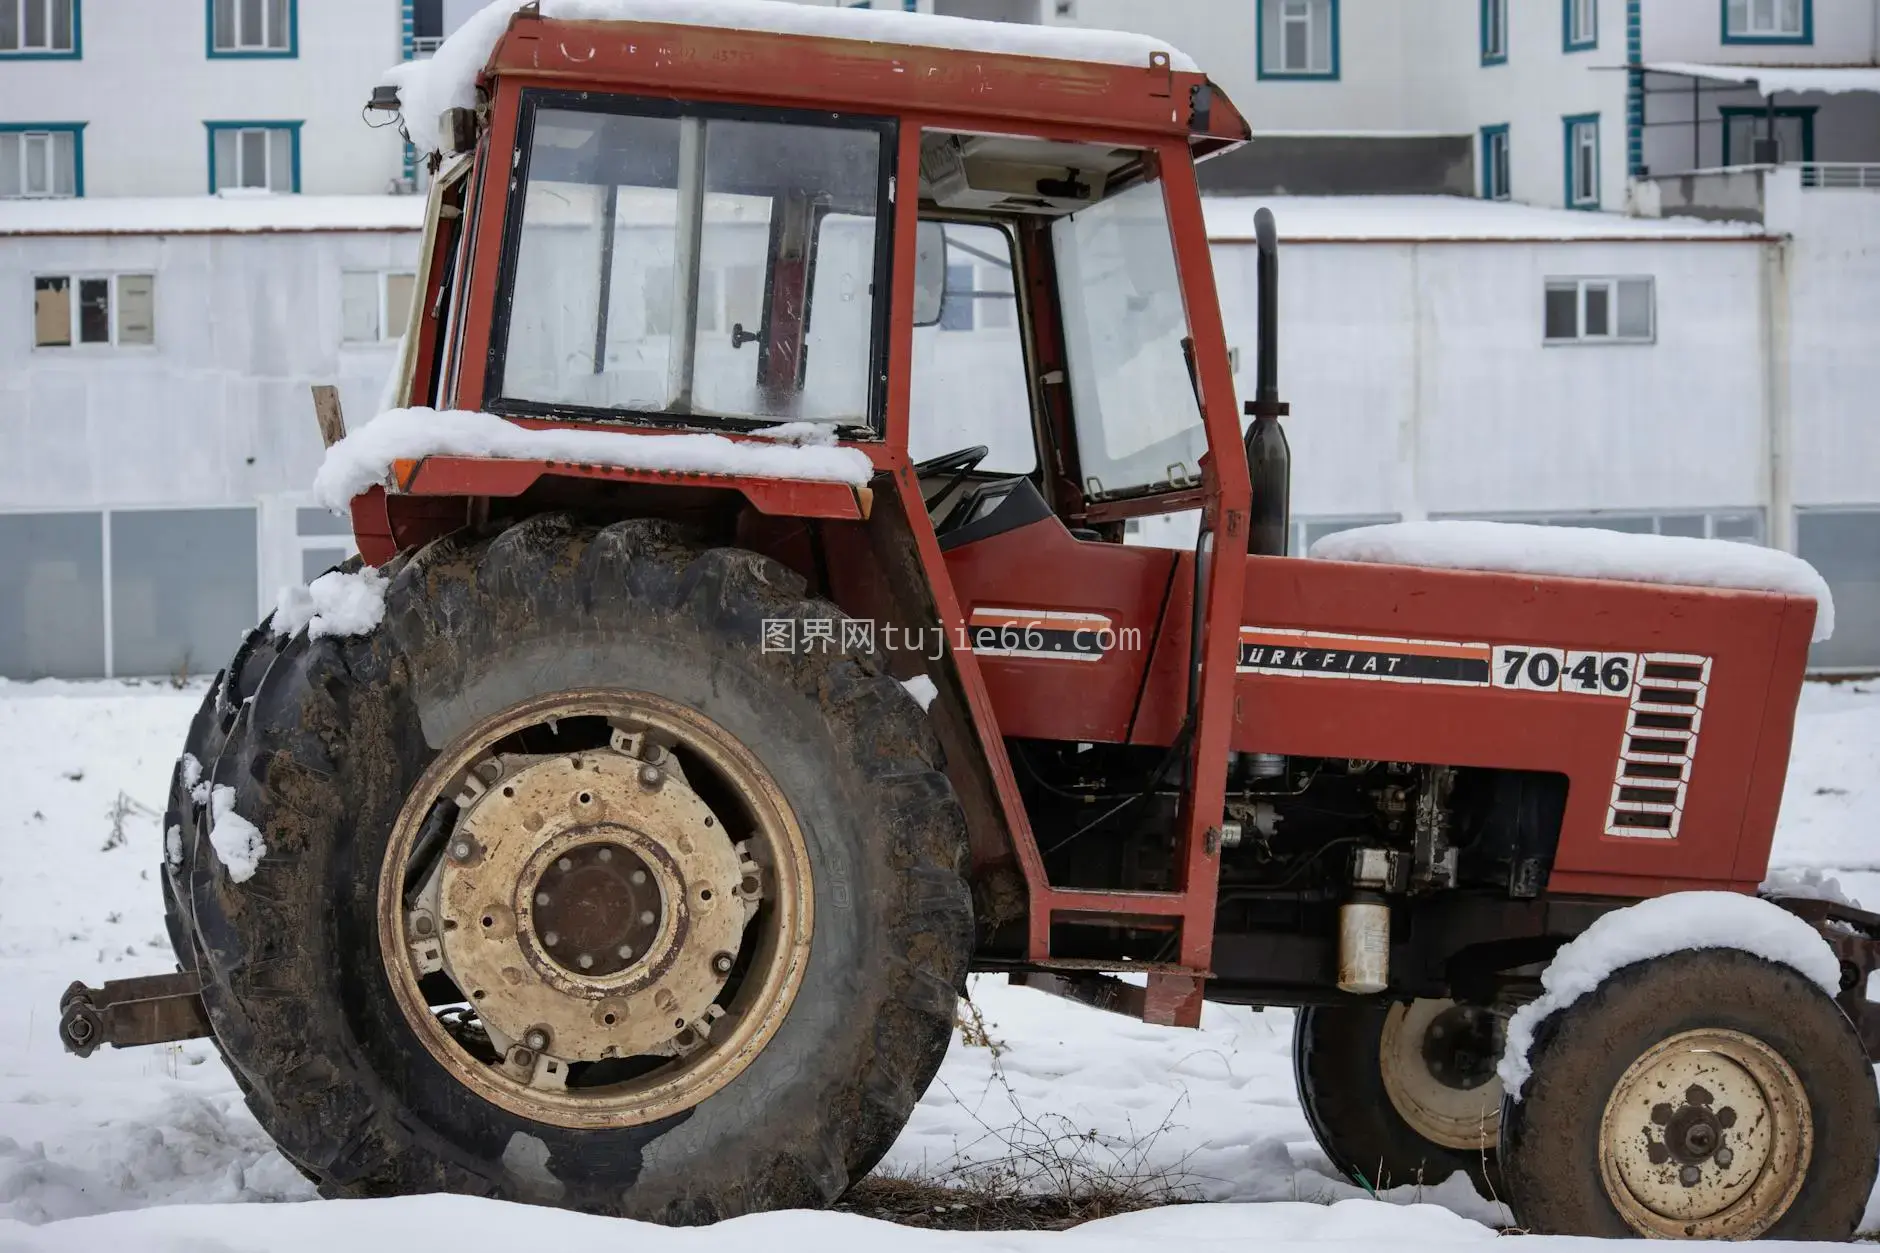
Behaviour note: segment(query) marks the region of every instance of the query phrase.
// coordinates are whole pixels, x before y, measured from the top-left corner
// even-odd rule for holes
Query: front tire
[[[1734,949],[1681,951],[1620,969],[1592,992],[1542,1021],[1528,1055],[1531,1073],[1520,1095],[1504,1103],[1501,1146],[1508,1201],[1520,1225],[1535,1232],[1613,1237],[1848,1239],[1863,1215],[1880,1159],[1880,1119],[1874,1076],[1857,1033],[1832,998],[1795,970]]]
[[[884,1154],[941,1062],[972,946],[963,825],[920,706],[868,656],[763,650],[765,621],[842,618],[783,566],[745,551],[701,548],[664,523],[638,520],[593,530],[554,516],[533,518],[491,538],[447,537],[392,568],[384,624],[364,638],[289,641],[271,667],[216,774],[269,846],[254,878],[235,884],[200,837],[187,873],[210,1016],[261,1123],[328,1195],[367,1196],[447,1190],[682,1224],[833,1201]],[[646,931],[591,964],[551,948],[526,914],[547,880],[526,884],[509,915],[424,896],[432,827],[470,809],[476,763],[497,761],[521,802],[553,793],[561,772],[614,763],[563,801],[572,809],[617,798],[656,760],[687,803],[700,848],[754,822],[746,802],[679,738],[664,756],[634,740],[633,709],[679,711],[774,787],[776,824],[800,836],[803,928],[766,932],[806,946],[767,1032],[736,1032],[740,1011],[729,989],[694,1023],[683,1009],[666,1027],[720,1024],[720,1030],[670,1037],[651,1056],[581,1061],[601,1100],[588,1102],[571,1074],[564,1092],[535,1100],[528,1065],[577,1032],[548,984],[586,996],[601,978],[628,980]],[[424,1018],[473,991],[438,983],[434,964],[413,984],[409,954],[388,947],[424,911],[488,936],[532,931],[531,966],[497,963],[490,1004],[526,990],[552,1031],[480,1031],[458,1007],[446,1033]],[[731,990],[762,958],[720,933],[707,970],[678,939],[734,903],[737,859],[715,901],[677,879],[643,911],[675,910],[663,955]],[[662,832],[624,810],[608,843],[561,831],[571,853],[548,868],[631,893],[618,856],[659,872]],[[682,1071],[719,1039],[744,1051],[678,1101],[635,1103],[633,1084]],[[617,1007],[634,1022],[697,991],[668,979],[642,1000],[593,1001],[590,1040]],[[478,827],[478,859],[522,865],[536,851]],[[564,910],[562,930],[614,939],[611,914]],[[465,881],[490,900],[516,886]],[[543,822],[541,806],[513,811],[514,823]]]

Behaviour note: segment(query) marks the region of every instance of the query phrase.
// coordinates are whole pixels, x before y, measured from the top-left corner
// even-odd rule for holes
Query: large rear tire
[[[1528,1055],[1531,1073],[1519,1098],[1504,1102],[1501,1151],[1508,1201],[1520,1225],[1535,1232],[1610,1237],[1848,1239],[1864,1212],[1880,1159],[1880,1115],[1873,1072],[1856,1031],[1830,996],[1795,970],[1737,950],[1705,949],[1679,952],[1622,968],[1589,994],[1542,1021]]]
[[[1492,1072],[1499,1052],[1499,1031],[1491,1012],[1437,999],[1405,1003],[1307,1007],[1297,1012],[1293,1059],[1300,1098],[1316,1140],[1338,1170],[1370,1189],[1437,1183],[1458,1172],[1467,1175],[1480,1193],[1492,1197],[1498,1184],[1497,1146],[1501,1087]]]
[[[764,622],[842,619],[785,567],[744,550],[701,548],[664,523],[637,519],[596,530],[547,515],[489,537],[449,536],[392,566],[384,624],[364,638],[292,639],[268,669],[215,774],[268,845],[254,877],[236,884],[213,853],[205,816],[186,871],[210,1017],[264,1127],[329,1196],[456,1191],[682,1224],[833,1201],[876,1163],[899,1132],[944,1055],[972,944],[963,823],[920,705],[867,654],[765,651]],[[450,988],[422,942],[453,927],[529,959],[497,963],[487,987]],[[577,1051],[610,1031],[640,1031],[663,1011],[667,1039],[590,1057]],[[690,817],[683,831],[638,805],[641,792]],[[527,870],[537,829],[567,851]],[[542,1030],[502,1017],[526,992]],[[552,1053],[579,1057],[559,1083],[543,1080]],[[591,885],[582,895],[549,892],[553,873]],[[458,936],[456,978],[483,959]],[[685,937],[715,934],[702,964]],[[589,808],[611,806],[608,823],[581,825]],[[745,932],[712,921],[743,907]],[[595,939],[577,956],[565,938]]]

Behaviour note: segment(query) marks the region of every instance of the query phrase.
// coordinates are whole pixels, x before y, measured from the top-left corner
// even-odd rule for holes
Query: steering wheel
[[[924,506],[930,511],[956,489],[964,480],[989,454],[989,447],[982,445],[965,448],[914,463],[912,470],[918,478],[923,479],[951,472],[951,477],[939,491],[924,499]]]

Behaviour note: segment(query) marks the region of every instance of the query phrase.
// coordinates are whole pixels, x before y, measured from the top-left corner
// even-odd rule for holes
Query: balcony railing
[[[428,58],[435,54],[444,41],[443,36],[420,36],[414,38],[414,58],[420,59]]]
[[[1859,189],[1880,190],[1880,163],[1835,163],[1807,162],[1799,165],[1802,188],[1808,189]]]

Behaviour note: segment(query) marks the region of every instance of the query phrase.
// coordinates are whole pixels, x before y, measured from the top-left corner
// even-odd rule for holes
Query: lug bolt
[[[452,845],[451,854],[453,858],[460,861],[467,860],[473,855],[474,845],[469,840],[459,840]]]
[[[548,893],[543,892],[539,892],[535,895],[534,902],[537,907],[545,907],[549,905],[551,899]]]
[[[550,930],[543,935],[543,941],[546,946],[553,947],[559,943],[559,936],[557,932]]]
[[[712,968],[721,975],[729,973],[734,964],[734,957],[731,953],[721,952],[714,956],[712,960]]]
[[[651,789],[659,788],[663,780],[663,774],[655,765],[647,764],[641,767],[638,774],[638,779],[642,786]]]
[[[518,1047],[513,1049],[510,1055],[511,1062],[519,1067],[532,1068],[535,1060],[534,1054],[528,1048]]]
[[[577,958],[577,963],[580,968],[585,969],[591,968],[594,963],[594,959],[590,954],[582,953]]]
[[[618,956],[624,960],[629,959],[633,956],[633,950],[631,946],[622,944],[617,950]]]
[[[643,910],[639,916],[639,922],[643,925],[650,925],[655,921],[656,915],[650,910]]]
[[[1685,1165],[1680,1172],[1680,1180],[1685,1187],[1694,1187],[1700,1182],[1701,1173],[1698,1167],[1694,1165]]]
[[[558,870],[565,873],[569,871],[574,867],[571,859],[564,857],[558,860],[557,865]]]
[[[527,1048],[538,1052],[547,1049],[549,1042],[548,1032],[541,1028],[533,1028],[525,1034],[524,1043]]]
[[[607,862],[611,860],[611,850],[603,846],[597,853],[598,860],[602,862]]]
[[[1733,1159],[1733,1153],[1731,1149],[1725,1147],[1717,1150],[1713,1156],[1715,1161],[1720,1168],[1728,1169]]]
[[[429,914],[417,914],[412,922],[412,928],[415,934],[422,936],[430,936],[434,929],[434,922]]]
[[[636,886],[644,885],[647,879],[646,872],[639,870],[635,870],[630,877],[631,883]]]

